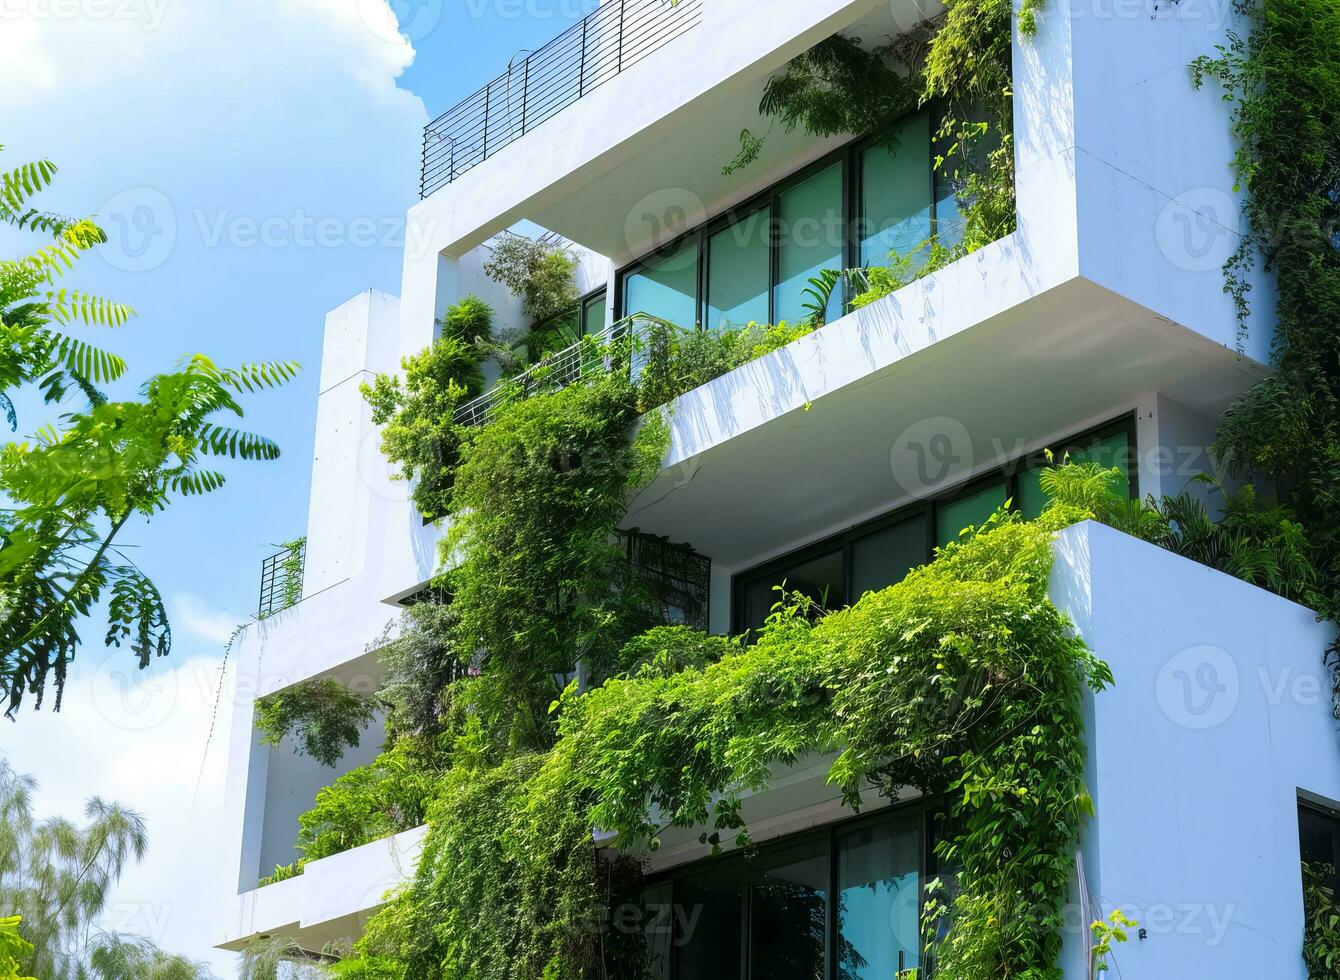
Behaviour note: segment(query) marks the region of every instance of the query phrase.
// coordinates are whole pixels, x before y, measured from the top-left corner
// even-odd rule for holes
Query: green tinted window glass
[[[641,312],[655,316],[685,328],[694,328],[697,323],[697,270],[698,248],[696,238],[690,238],[674,252],[649,260],[625,279],[625,315]]]
[[[842,166],[835,164],[783,193],[780,198],[777,228],[779,255],[779,280],[775,290],[775,315],[778,320],[797,321],[805,316],[806,291],[810,286],[809,280],[825,269],[840,271],[843,265]],[[836,289],[829,300],[828,319],[840,316],[843,303],[841,289]]]
[[[604,330],[607,310],[607,300],[602,298],[588,303],[584,310],[583,333],[588,336],[597,334]]]
[[[1015,504],[1024,519],[1031,520],[1041,515],[1049,500],[1040,487],[1040,474],[1045,467],[1037,466],[1017,474]]]
[[[894,133],[896,144],[892,149],[882,143],[863,151],[861,162],[861,262],[863,266],[885,266],[890,264],[890,251],[910,256],[931,236],[931,228],[930,115],[921,111],[903,122]],[[925,261],[924,251],[917,255],[917,264]]]
[[[961,531],[970,526],[979,526],[997,509],[1005,503],[1007,490],[1002,482],[937,506],[937,543],[942,546],[958,539]]]
[[[851,547],[851,580],[848,596],[849,602],[855,602],[868,592],[882,589],[901,581],[910,570],[925,563],[929,557],[928,550],[927,515],[919,514],[852,541]]]
[[[709,241],[708,272],[707,328],[714,330],[723,326],[742,326],[751,322],[766,323],[769,317],[770,259],[769,246],[770,208],[766,208],[749,215],[714,235]]]
[[[1084,463],[1096,463],[1105,468],[1115,467],[1121,470],[1122,476],[1114,488],[1120,493],[1129,495],[1130,491],[1129,477],[1131,461],[1128,432],[1123,431],[1091,444],[1084,448],[1070,451],[1071,462]]]

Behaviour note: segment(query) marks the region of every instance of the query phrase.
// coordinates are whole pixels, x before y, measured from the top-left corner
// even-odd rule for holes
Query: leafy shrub
[[[1309,977],[1320,978],[1336,976],[1340,971],[1340,906],[1337,902],[1332,883],[1335,879],[1335,870],[1331,865],[1305,862],[1302,866],[1305,920],[1304,925],[1303,958],[1307,967]]]
[[[505,286],[521,300],[523,313],[534,324],[562,313],[578,301],[576,281],[577,260],[560,244],[547,241],[538,241],[512,234],[504,234],[493,242],[491,259],[484,264],[484,271],[489,278]]]
[[[638,379],[640,407],[646,410],[668,403],[677,397],[812,332],[814,327],[808,322],[793,324],[782,322],[776,325],[749,324],[741,328],[713,331],[681,330],[658,324],[652,325],[641,340],[645,350],[645,366]]]
[[[436,784],[447,763],[440,741],[404,737],[370,764],[352,770],[318,793],[313,808],[299,817],[298,849],[303,852],[303,863],[320,859],[422,825],[426,816],[428,802],[436,792]]]
[[[1041,487],[1054,502],[1092,512],[1097,520],[1166,549],[1315,609],[1323,600],[1320,590],[1323,582],[1318,566],[1321,558],[1289,508],[1261,500],[1250,484],[1229,495],[1211,478],[1200,479],[1225,499],[1222,517],[1213,519],[1202,500],[1188,492],[1138,502],[1119,490],[1120,471],[1089,463],[1051,467],[1041,472]]]
[[[449,603],[430,601],[413,605],[401,615],[397,635],[389,641],[385,638],[372,645],[386,673],[377,698],[387,705],[387,730],[394,737],[405,735],[433,735],[443,731],[449,706],[444,694],[451,683],[466,675],[467,665],[457,654],[456,616]]]
[[[400,478],[414,481],[413,498],[420,512],[431,521],[447,514],[454,469],[459,459],[460,434],[453,417],[458,405],[481,392],[484,383],[479,364],[490,351],[493,314],[489,307],[476,297],[467,297],[449,309],[441,323],[443,335],[423,351],[402,359],[403,381],[396,375],[379,374],[371,384],[360,384],[360,391],[371,407],[373,423],[382,427],[381,451],[391,462],[401,464]]]
[[[291,687],[257,699],[255,707],[255,723],[262,736],[260,743],[277,746],[290,736],[294,738],[296,750],[332,768],[342,756],[345,748],[359,745],[362,732],[375,718],[376,700],[350,690],[333,678],[318,678],[304,681]]]

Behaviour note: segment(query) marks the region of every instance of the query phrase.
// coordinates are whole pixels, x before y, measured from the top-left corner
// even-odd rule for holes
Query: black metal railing
[[[420,194],[423,199],[670,41],[699,24],[703,0],[607,0],[597,10],[424,127]]]
[[[257,617],[263,618],[285,610],[298,602],[302,596],[302,584],[305,559],[305,539],[300,539],[285,546],[283,550],[265,559],[262,564],[260,592]]]

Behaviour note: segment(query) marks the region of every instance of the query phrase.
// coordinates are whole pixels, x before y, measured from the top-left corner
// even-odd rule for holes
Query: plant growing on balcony
[[[403,380],[395,375],[379,374],[372,383],[359,385],[363,396],[371,406],[373,423],[382,426],[381,452],[391,461],[400,465],[400,478],[413,482],[412,498],[425,519],[436,520],[447,514],[454,470],[460,455],[460,432],[453,419],[458,405],[481,392],[484,382],[480,366],[492,347],[493,310],[478,297],[469,296],[450,307],[440,324],[442,334],[425,350],[402,359]]]
[[[1045,975],[1060,948],[1059,926],[1077,831],[1090,806],[1083,782],[1081,692],[1110,682],[1108,670],[1076,639],[1046,597],[1052,530],[1087,515],[1059,505],[1032,525],[1002,512],[901,583],[814,622],[797,606],[779,605],[758,643],[745,649],[724,640],[681,641],[682,631],[653,632],[630,646],[626,673],[583,695],[570,689],[558,702],[558,740],[546,751],[477,756],[447,772],[430,815],[429,836],[413,887],[373,920],[348,970],[375,963],[385,976],[458,978],[640,976],[645,954],[632,935],[606,928],[608,909],[635,893],[640,878],[635,860],[601,864],[590,842],[592,825],[618,833],[625,853],[656,843],[659,832],[648,807],[654,801],[664,822],[748,841],[739,817],[740,791],[766,787],[773,767],[807,751],[842,750],[829,775],[855,806],[860,788],[870,782],[893,794],[914,785],[944,802],[947,833],[937,846],[943,860],[961,869],[952,902],[935,889],[925,912],[931,924],[953,911],[948,931],[933,945],[938,977]]]
[[[484,270],[490,279],[505,286],[521,301],[523,314],[534,327],[568,312],[577,303],[578,295],[576,280],[577,260],[565,247],[555,241],[537,240],[505,232],[492,242],[492,257],[484,264]],[[528,345],[549,350],[559,349],[568,343],[545,347],[543,337],[526,338]],[[534,348],[531,352],[532,359],[544,351]]]
[[[346,748],[358,747],[363,731],[375,719],[377,704],[374,698],[354,692],[333,678],[314,678],[257,699],[255,705],[255,726],[261,734],[261,744],[278,746],[291,736],[296,751],[313,758],[325,766],[334,767]]]

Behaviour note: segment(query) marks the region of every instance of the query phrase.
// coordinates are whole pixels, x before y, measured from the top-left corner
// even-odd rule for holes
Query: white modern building
[[[1220,411],[1266,371],[1272,331],[1269,278],[1253,283],[1253,313],[1242,335],[1220,269],[1241,234],[1227,105],[1193,86],[1186,65],[1234,28],[1229,4],[1045,0],[1036,36],[1014,38],[1013,87],[1018,223],[1013,234],[678,399],[661,475],[631,503],[625,526],[688,544],[710,564],[705,615],[714,633],[757,626],[782,578],[849,600],[927,560],[932,547],[1010,498],[1026,510],[1037,501],[1036,471],[1047,448],[1126,466],[1134,494],[1175,493],[1213,465],[1207,452]],[[257,740],[253,698],[318,676],[373,690],[381,671],[369,644],[432,577],[442,527],[423,522],[386,462],[357,385],[428,345],[445,307],[472,292],[520,325],[519,303],[482,273],[491,239],[524,221],[563,238],[581,254],[582,317],[596,331],[638,311],[709,329],[723,320],[797,319],[806,278],[822,267],[856,267],[888,251],[889,239],[849,234],[856,218],[915,240],[952,212],[954,198],[933,179],[930,111],[907,117],[895,166],[882,144],[772,130],[756,163],[726,177],[742,129],[769,131],[757,108],[766,80],[814,44],[838,32],[878,44],[934,15],[930,0],[607,0],[595,14],[428,127],[421,202],[411,210],[400,297],[365,291],[327,315],[302,601],[251,626],[241,640],[223,855],[232,868],[217,941],[227,949],[282,932],[312,951],[357,934],[389,890],[412,873],[423,827],[309,864],[302,875],[258,888],[274,867],[294,861],[297,820],[322,786],[378,754],[375,730],[334,769]],[[1340,845],[1340,760],[1323,655],[1332,631],[1305,608],[1099,525],[1081,524],[1057,538],[1052,598],[1114,672],[1117,684],[1088,702],[1089,783],[1097,807],[1077,859],[1063,964],[1067,979],[1088,977],[1086,920],[1117,906],[1142,925],[1114,958],[1122,978],[1303,978],[1300,855]],[[887,883],[889,927],[865,950],[874,978],[918,965],[917,900],[930,848],[918,804],[876,805],[854,824],[816,762],[788,773],[744,806],[755,840],[776,842],[794,880],[828,893],[848,887],[834,853],[860,853],[858,879]],[[657,851],[653,871],[671,894],[719,895],[695,833]],[[739,903],[711,918],[714,956],[750,934]],[[774,242],[748,229],[771,220],[840,230]],[[750,966],[694,973],[692,950],[677,953],[666,977],[745,977]]]

